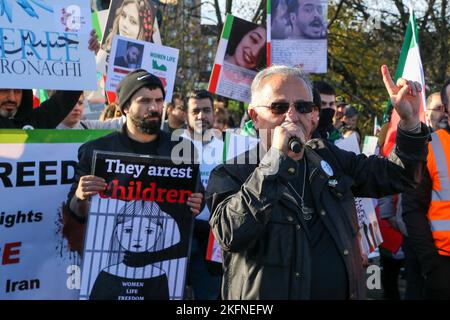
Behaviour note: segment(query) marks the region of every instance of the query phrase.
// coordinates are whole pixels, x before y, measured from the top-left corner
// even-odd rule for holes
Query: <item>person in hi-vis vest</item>
[[[418,188],[404,193],[403,198],[403,215],[411,242],[418,256],[425,279],[425,297],[429,299],[450,299],[450,174],[450,120],[447,127],[436,131],[432,135],[432,140],[429,146],[429,151],[427,159],[427,169],[421,183]],[[450,78],[445,84],[442,90],[441,95],[444,109],[448,112],[450,89]]]

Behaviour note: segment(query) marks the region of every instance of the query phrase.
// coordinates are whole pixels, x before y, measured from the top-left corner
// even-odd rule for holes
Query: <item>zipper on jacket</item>
[[[312,183],[312,180],[315,174],[318,170],[317,168],[314,168],[309,177],[309,182]]]

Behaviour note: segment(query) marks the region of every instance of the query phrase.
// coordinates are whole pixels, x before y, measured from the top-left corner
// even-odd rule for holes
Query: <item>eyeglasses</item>
[[[446,110],[446,109],[445,105],[441,104],[443,105],[439,105],[434,108],[427,109],[427,110],[432,111],[436,111],[445,112]]]
[[[297,111],[297,112],[302,113],[308,113],[312,112],[315,105],[314,103],[310,101],[298,100],[296,101],[291,103],[287,102],[274,102],[270,104],[272,105],[266,106],[258,106],[261,107],[269,108],[273,114],[278,115],[280,115],[284,114],[288,111],[290,106],[293,105]]]

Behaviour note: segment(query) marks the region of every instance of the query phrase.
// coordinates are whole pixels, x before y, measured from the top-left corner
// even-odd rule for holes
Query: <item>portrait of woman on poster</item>
[[[180,232],[177,224],[171,216],[160,209],[156,202],[144,201],[132,201],[126,203],[115,217],[114,228],[109,246],[109,252],[107,262],[108,266],[99,273],[92,288],[90,295],[90,300],[166,300],[170,298],[167,275],[162,266],[162,261],[155,262],[148,264],[146,262],[138,263],[139,255],[143,253],[160,251],[177,244],[180,240]],[[130,259],[134,254],[138,259]]]
[[[102,43],[102,49],[108,52],[111,50],[112,39],[114,35],[118,35],[134,39],[152,42],[152,38],[154,30],[155,8],[150,3],[151,0],[117,0],[111,2],[110,10],[115,10],[114,18],[111,22],[111,12],[108,18],[107,25],[105,29],[104,36]]]
[[[224,61],[250,70],[258,71],[266,67],[266,31],[265,27],[254,24],[238,18],[234,18],[230,36],[226,50]]]

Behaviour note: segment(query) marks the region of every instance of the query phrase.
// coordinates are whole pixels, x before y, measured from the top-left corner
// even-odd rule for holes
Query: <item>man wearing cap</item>
[[[160,130],[165,92],[163,85],[159,78],[142,69],[138,69],[128,74],[121,82],[117,93],[119,103],[122,113],[126,115],[126,121],[121,131],[114,132],[104,137],[83,144],[78,151],[78,163],[76,171],[76,179],[71,188],[68,197],[70,211],[78,221],[83,223],[88,213],[90,205],[90,198],[106,188],[105,179],[91,175],[93,150],[163,156],[170,156],[173,148],[179,143],[187,143],[181,150],[194,150],[187,140],[172,141],[169,134]],[[200,212],[203,197],[202,193],[192,193],[187,202],[194,215]]]

